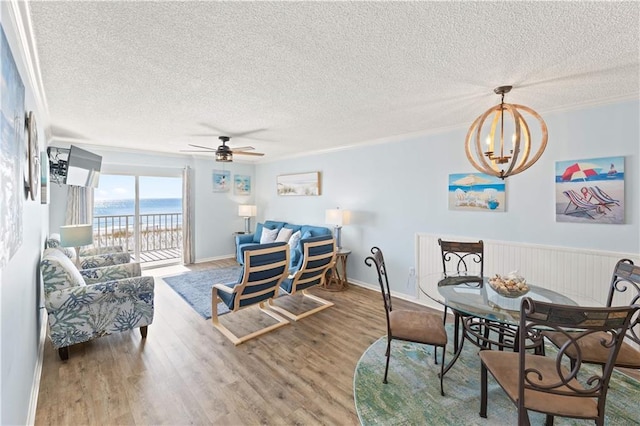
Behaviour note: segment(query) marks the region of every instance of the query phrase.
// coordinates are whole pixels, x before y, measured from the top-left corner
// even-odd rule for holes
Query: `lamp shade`
[[[254,205],[239,205],[238,208],[238,215],[242,217],[255,217],[257,213],[257,207]]]
[[[348,224],[350,219],[350,212],[346,210],[336,209],[327,209],[325,216],[325,223],[330,224],[337,226],[340,226]]]
[[[66,247],[78,247],[91,244],[93,243],[93,232],[91,224],[81,224],[77,225],[60,226],[60,245]]]

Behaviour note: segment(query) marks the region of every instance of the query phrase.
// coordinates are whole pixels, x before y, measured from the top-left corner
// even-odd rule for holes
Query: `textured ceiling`
[[[476,116],[499,101],[492,88],[506,84],[515,86],[505,101],[530,106],[542,114],[554,110],[639,98],[640,26],[640,2],[141,2],[30,1],[31,17],[54,141],[93,144],[176,153],[192,143],[214,147],[219,143],[214,137],[196,137],[193,133],[236,134],[258,130],[243,138],[231,139],[231,146],[251,145],[271,160],[294,155],[470,125]],[[259,157],[242,157],[252,162]]]

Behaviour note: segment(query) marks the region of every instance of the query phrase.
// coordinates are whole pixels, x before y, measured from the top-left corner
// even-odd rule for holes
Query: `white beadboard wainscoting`
[[[495,240],[484,240],[484,273],[486,277],[496,274],[506,274],[515,270],[526,279],[528,283],[556,291],[571,298],[581,305],[601,306],[605,305],[612,274],[616,262],[624,257],[630,259],[636,264],[640,264],[640,257],[638,253],[628,253],[590,250],[566,247],[541,245]],[[419,233],[416,237],[416,263],[417,282],[427,274],[442,272],[442,259],[438,239],[454,241],[478,241],[477,239],[457,236],[434,235]],[[431,307],[442,309],[442,305],[433,301],[418,289],[417,293],[419,301]],[[437,288],[429,289],[437,295]]]

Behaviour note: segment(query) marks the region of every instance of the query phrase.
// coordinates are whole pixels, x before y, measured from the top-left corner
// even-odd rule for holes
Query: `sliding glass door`
[[[100,178],[100,185],[94,195],[94,233],[97,246],[121,245],[141,262],[165,262],[176,261],[181,258],[182,242],[182,177],[165,177],[103,174]]]

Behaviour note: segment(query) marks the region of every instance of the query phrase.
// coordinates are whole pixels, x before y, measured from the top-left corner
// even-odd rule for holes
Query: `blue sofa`
[[[294,233],[299,230],[301,233],[301,239],[322,236],[332,236],[332,231],[326,227],[307,225],[299,225],[276,221],[264,221],[266,222],[257,224],[255,233],[251,234],[244,234],[236,235],[236,255],[238,263],[243,264],[243,248],[259,244],[263,227],[270,229],[280,229],[284,227],[291,229]],[[292,267],[297,266],[302,257],[302,252],[300,242],[296,246],[291,248],[290,263]]]

